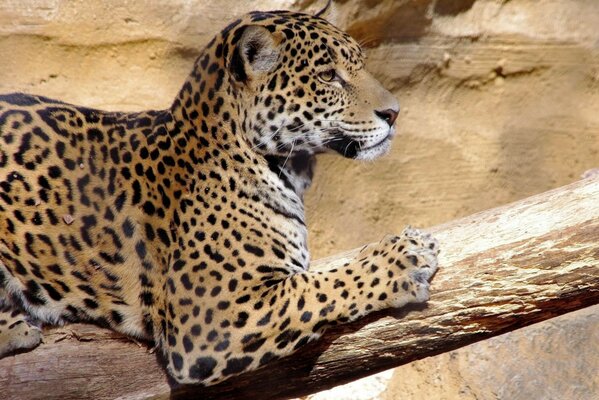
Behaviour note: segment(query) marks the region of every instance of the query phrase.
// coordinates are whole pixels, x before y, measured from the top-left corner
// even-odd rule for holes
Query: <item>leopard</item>
[[[429,234],[408,226],[400,235],[386,235],[381,241],[363,247],[349,262],[327,270],[311,270],[303,196],[313,180],[316,155],[329,152],[353,160],[374,160],[390,151],[400,104],[365,68],[366,56],[361,46],[348,34],[319,15],[280,10],[251,12],[231,22],[202,49],[178,94],[167,109],[138,112],[110,112],[74,105],[37,95],[13,93],[0,96],[0,357],[7,357],[36,348],[43,340],[42,328],[76,322],[91,323],[155,345],[170,376],[180,384],[212,385],[271,363],[318,339],[331,326],[354,321],[372,312],[428,301],[430,281],[438,268],[439,243]]]

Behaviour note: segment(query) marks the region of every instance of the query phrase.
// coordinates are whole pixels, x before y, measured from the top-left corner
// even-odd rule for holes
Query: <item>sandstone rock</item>
[[[419,361],[397,368],[385,393],[380,396],[380,400],[409,399],[450,399],[471,400],[502,399],[519,400],[542,399],[568,399],[587,400],[596,399],[599,392],[599,313],[599,305],[569,314],[501,336],[432,358]]]

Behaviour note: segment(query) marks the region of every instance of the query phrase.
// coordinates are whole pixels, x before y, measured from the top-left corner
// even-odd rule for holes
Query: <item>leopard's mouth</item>
[[[388,134],[382,139],[378,142],[372,145],[365,147],[361,147],[360,151],[365,151],[374,149],[383,145],[393,137],[393,130],[390,130]]]
[[[340,131],[335,132],[333,138],[324,146],[340,154],[344,157],[353,159],[358,158],[361,153],[372,151],[376,151],[377,149],[388,145],[394,134],[393,130],[390,130],[388,134],[384,138],[372,145],[364,146],[364,143],[349,136]]]
[[[333,134],[333,138],[328,141],[325,146],[330,149],[340,154],[344,157],[349,158],[355,158],[360,150],[360,143],[354,139],[344,134],[340,131],[338,131]]]

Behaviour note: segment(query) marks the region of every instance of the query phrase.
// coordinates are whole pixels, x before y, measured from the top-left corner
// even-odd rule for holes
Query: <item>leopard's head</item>
[[[364,68],[365,58],[359,44],[347,34],[320,17],[284,11],[271,12],[255,12],[238,21],[226,32],[227,68],[239,99],[242,131],[253,150],[265,155],[287,156],[291,153],[301,151],[312,153],[335,151],[349,158],[369,160],[385,154],[389,150],[394,131],[394,123],[399,111],[398,101]]]

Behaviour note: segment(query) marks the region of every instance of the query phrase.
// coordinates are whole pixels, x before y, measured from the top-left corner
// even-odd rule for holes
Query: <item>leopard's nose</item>
[[[383,120],[388,123],[389,126],[392,126],[397,118],[398,114],[398,111],[391,109],[387,109],[385,110],[378,111],[376,110],[374,111],[377,116]]]

